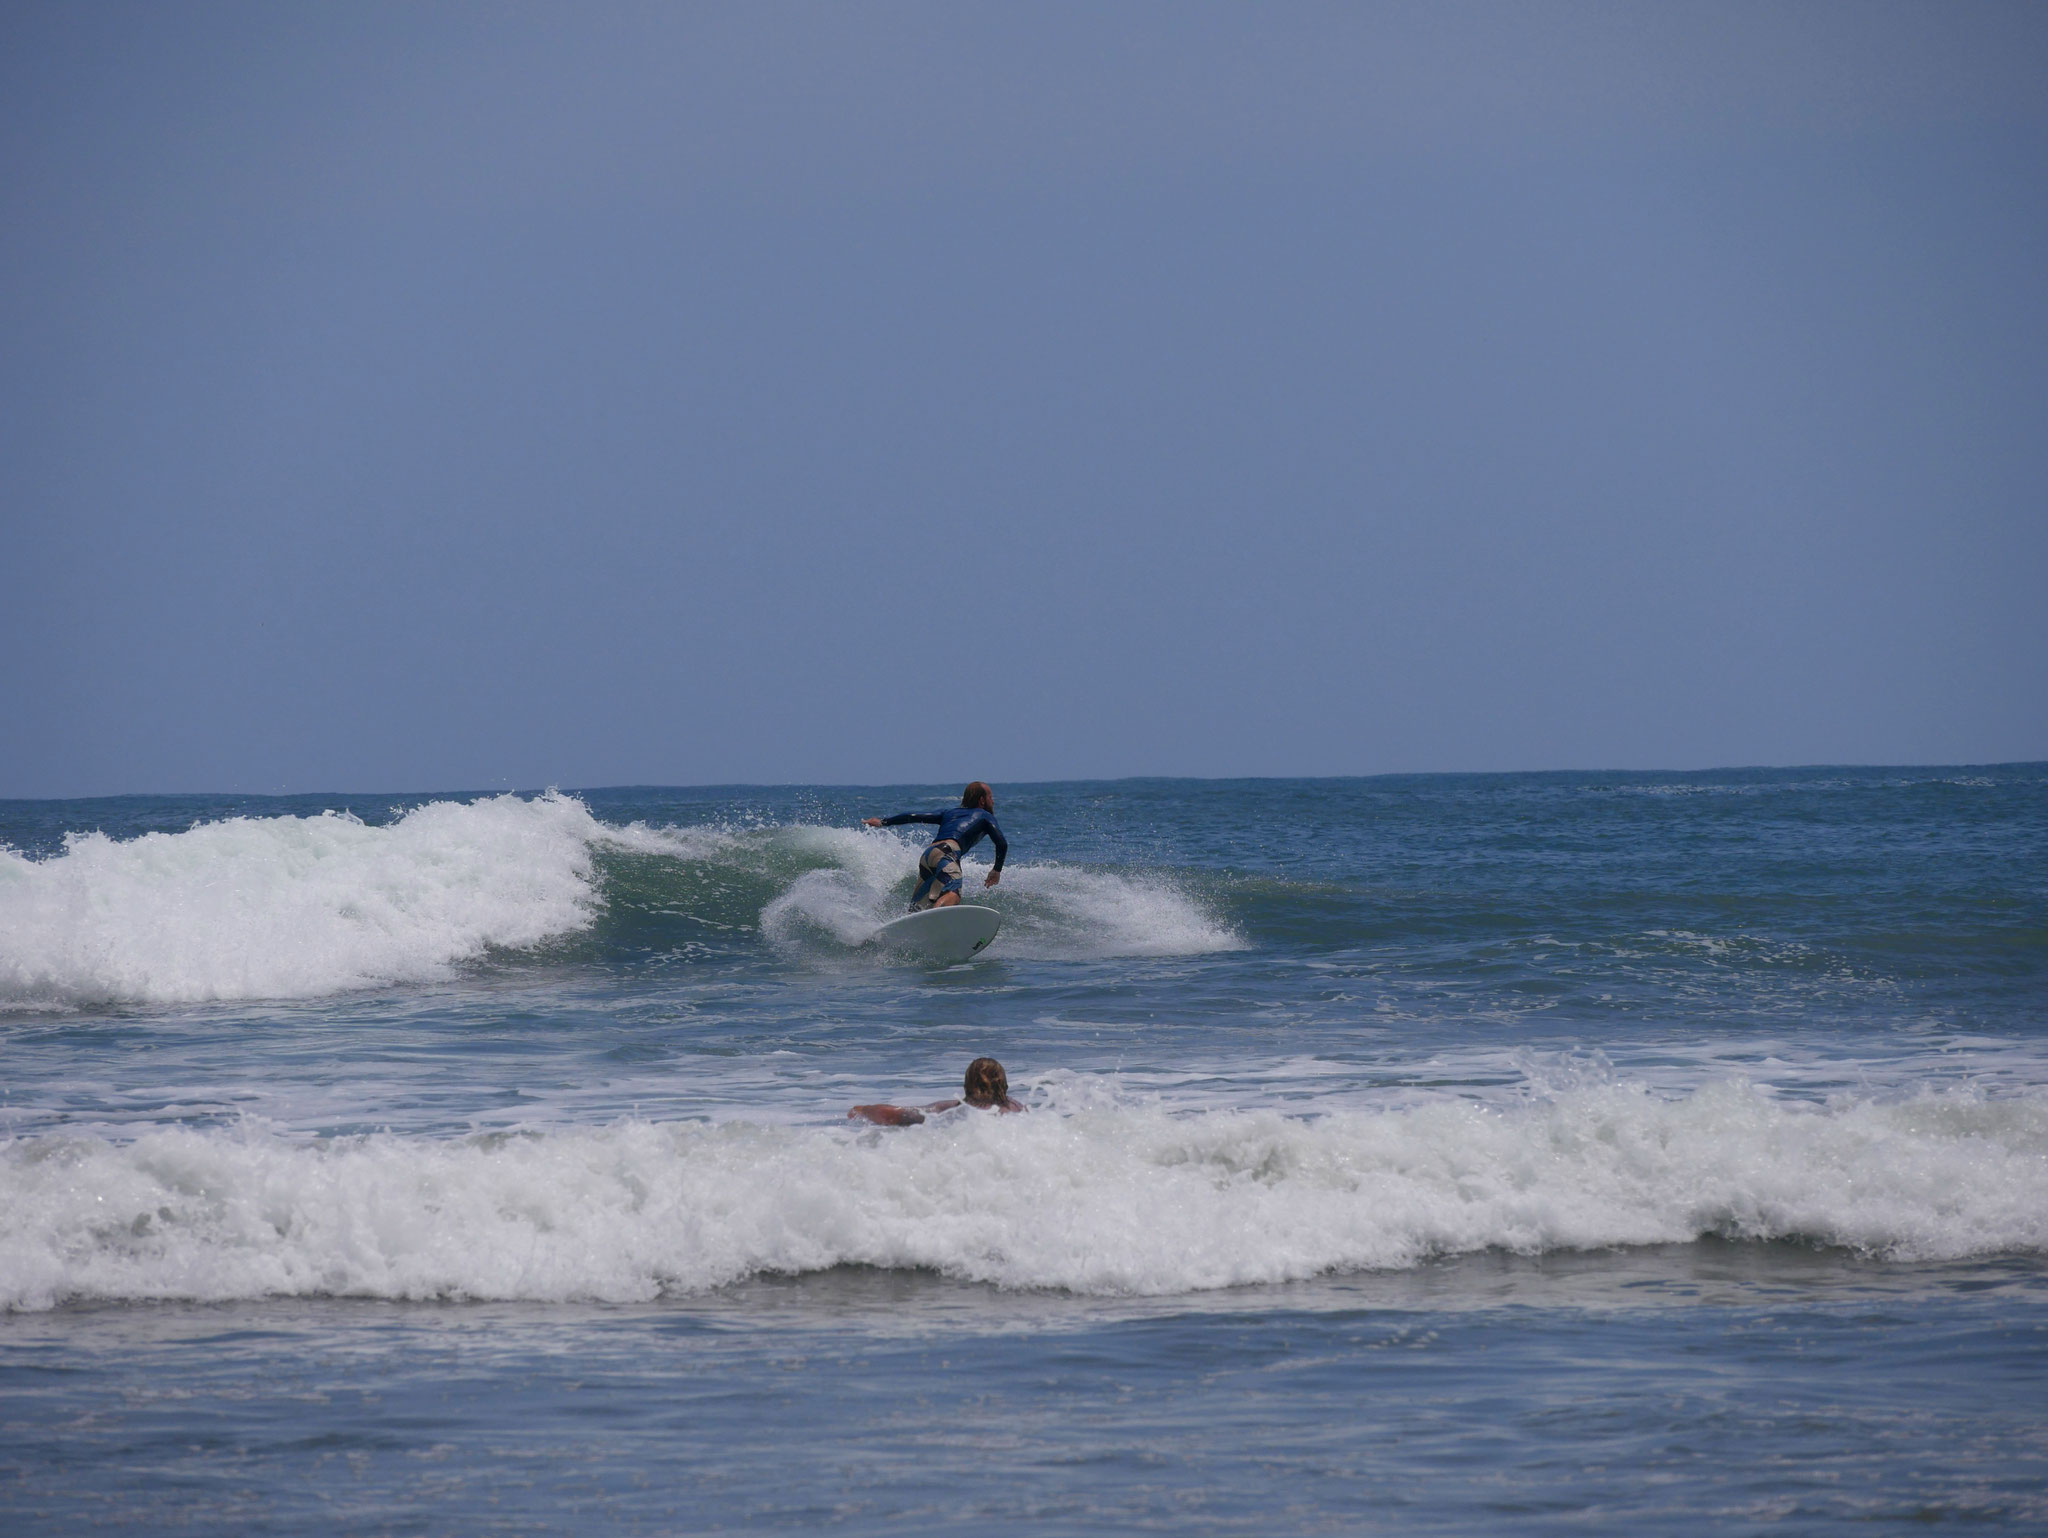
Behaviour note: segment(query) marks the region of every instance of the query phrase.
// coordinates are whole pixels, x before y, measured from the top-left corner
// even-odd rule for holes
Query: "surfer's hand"
[[[985,887],[992,887],[998,884],[1000,877],[1000,872],[991,870],[984,883]]]
[[[882,826],[882,820],[879,818],[871,817],[864,819],[864,825],[870,827],[878,827]]]

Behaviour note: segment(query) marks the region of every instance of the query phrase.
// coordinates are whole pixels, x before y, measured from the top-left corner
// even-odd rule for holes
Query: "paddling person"
[[[984,836],[990,837],[996,854],[984,886],[996,886],[1007,855],[1007,842],[995,820],[993,791],[987,783],[976,780],[965,787],[959,807],[940,812],[904,813],[885,818],[864,818],[865,827],[884,827],[911,823],[936,824],[940,829],[919,860],[919,884],[911,899],[910,912],[959,904],[963,885],[960,860]]]
[[[928,1115],[952,1110],[964,1104],[974,1109],[993,1110],[1003,1114],[1025,1112],[1027,1107],[1009,1096],[1005,1069],[996,1059],[983,1057],[973,1061],[966,1070],[962,1099],[947,1099],[919,1108],[882,1104],[858,1105],[849,1109],[846,1116],[886,1126],[908,1126],[922,1123]]]

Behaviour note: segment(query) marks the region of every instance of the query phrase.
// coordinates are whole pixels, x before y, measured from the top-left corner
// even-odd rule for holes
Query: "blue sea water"
[[[2028,1532],[2048,1524],[2048,766],[998,785],[1013,860],[988,900],[1006,921],[986,955],[960,967],[907,966],[859,946],[910,891],[916,830],[861,830],[861,816],[947,804],[958,786],[617,789],[521,796],[140,797],[0,806],[0,1529],[430,1534],[995,1527],[1010,1531],[1887,1531],[1947,1521]],[[853,1102],[938,1100],[981,1053],[1001,1057],[1028,1115],[953,1114],[901,1131],[848,1122]]]

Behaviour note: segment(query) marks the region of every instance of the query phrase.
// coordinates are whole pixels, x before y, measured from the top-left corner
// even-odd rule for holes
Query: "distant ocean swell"
[[[1435,1256],[1495,1248],[1527,1253],[1692,1241],[1705,1236],[1803,1241],[1909,1261],[2048,1251],[2048,1094],[1987,1098],[1961,1090],[1820,1105],[1783,1103],[1756,1086],[1724,1081],[1675,1100],[1612,1084],[1501,1107],[1455,1099],[1390,1111],[1298,1119],[1267,1111],[1172,1114],[1158,1107],[1048,1104],[1021,1118],[962,1117],[911,1130],[647,1122],[443,1140],[383,1134],[315,1142],[259,1130],[162,1129],[123,1143],[69,1133],[17,1138],[0,1146],[0,1308],[45,1309],[67,1301],[342,1296],[400,1299],[640,1300],[716,1287],[748,1276],[857,1265],[929,1271],[1004,1287],[1153,1295],[1414,1265]]]
[[[367,987],[436,981],[494,951],[519,951],[574,936],[648,940],[689,933],[759,931],[788,950],[840,953],[898,910],[917,846],[899,835],[800,825],[760,829],[608,827],[576,797],[554,793],[427,804],[379,827],[340,812],[311,817],[238,817],[119,842],[97,832],[69,835],[63,853],[38,861],[0,848],[0,1010],[112,1002],[167,1003],[324,996]],[[1238,937],[1168,879],[1025,864],[1013,865],[993,900],[1006,909],[1005,951],[1019,956],[1178,954],[1238,947]]]

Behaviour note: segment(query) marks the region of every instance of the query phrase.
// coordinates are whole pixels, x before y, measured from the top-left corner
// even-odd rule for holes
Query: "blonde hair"
[[[1000,1106],[1008,1101],[1007,1074],[999,1061],[989,1057],[981,1057],[973,1061],[966,1070],[963,1089],[964,1099],[971,1105],[981,1106],[990,1105]]]

